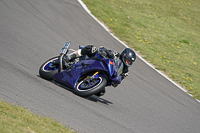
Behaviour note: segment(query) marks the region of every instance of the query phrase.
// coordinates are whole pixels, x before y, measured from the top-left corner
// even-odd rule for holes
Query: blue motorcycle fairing
[[[112,82],[115,84],[120,84],[121,82],[121,76],[119,74],[118,76],[111,78]]]
[[[72,66],[76,66],[74,68],[69,71],[67,71],[67,69],[59,73],[56,73],[53,77],[54,80],[61,83],[66,85],[70,87],[71,88],[75,88],[77,82],[80,77],[85,74],[93,71],[106,71],[104,72],[108,73],[107,68],[102,61],[92,60],[94,59],[91,59],[87,60],[83,60],[77,63],[72,65]]]
[[[107,64],[109,72],[109,76],[113,76],[115,74],[116,70],[114,69],[116,69],[115,64],[113,59],[106,59],[103,61]]]

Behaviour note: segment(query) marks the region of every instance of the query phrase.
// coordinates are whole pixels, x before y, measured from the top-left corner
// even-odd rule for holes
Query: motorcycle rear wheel
[[[104,77],[99,77],[96,79],[91,80],[91,82],[85,83],[85,79],[83,79],[76,85],[74,93],[78,95],[83,97],[87,97],[98,93],[103,89],[104,89],[107,84],[107,79]]]
[[[59,56],[55,56],[57,57],[54,57],[50,59],[43,63],[39,69],[39,75],[43,78],[47,80],[52,80],[54,75],[59,72],[59,65],[52,65],[52,62],[59,59]]]

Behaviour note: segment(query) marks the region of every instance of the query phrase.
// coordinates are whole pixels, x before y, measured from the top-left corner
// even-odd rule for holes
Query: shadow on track
[[[86,99],[94,102],[98,102],[108,105],[113,104],[113,103],[109,101],[99,97],[93,95],[91,96],[84,99]]]
[[[89,100],[93,102],[97,102],[108,105],[113,104],[113,103],[109,101],[94,95],[87,97],[80,97],[88,100]],[[53,80],[48,81],[60,87],[64,88],[64,89],[69,91],[73,93],[77,96],[79,96],[75,94],[73,89],[70,88],[64,85]],[[46,79],[41,78],[40,75],[37,75],[38,77],[44,80]]]

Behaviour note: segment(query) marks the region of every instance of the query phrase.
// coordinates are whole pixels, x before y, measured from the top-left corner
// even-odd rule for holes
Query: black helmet
[[[121,59],[126,66],[129,67],[130,67],[135,60],[136,60],[136,56],[135,52],[131,49],[129,48],[127,48],[123,50],[121,54]]]

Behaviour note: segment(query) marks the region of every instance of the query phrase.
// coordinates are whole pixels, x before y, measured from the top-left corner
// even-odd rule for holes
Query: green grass
[[[32,113],[28,110],[24,108],[12,105],[11,105],[0,100],[0,132],[3,133],[28,133],[26,132],[35,133],[72,133],[73,131],[67,128],[63,125],[54,120],[47,117],[42,117]]]
[[[196,98],[200,100],[200,59],[198,59],[200,54],[200,0],[194,0],[183,1],[179,0],[136,0],[83,0],[90,10],[98,19],[106,24],[118,38],[134,49],[142,54],[146,60],[155,65],[157,69],[164,71],[171,79],[180,84],[192,94]],[[8,104],[0,100],[0,132],[5,133],[21,133],[25,132],[38,133],[36,132],[45,133],[57,133],[62,132],[69,133],[74,132],[63,125],[47,117],[42,117],[32,113],[28,110],[24,108]]]
[[[119,39],[123,41],[132,48],[139,52],[143,55],[146,60],[155,65],[157,69],[161,70],[173,80],[179,84],[184,88],[196,98],[200,100],[200,58],[199,60],[200,52],[200,16],[199,18],[200,10],[200,0],[189,0],[185,1],[177,0],[109,0],[83,0],[93,15],[97,17],[101,21],[105,23],[109,28]]]

